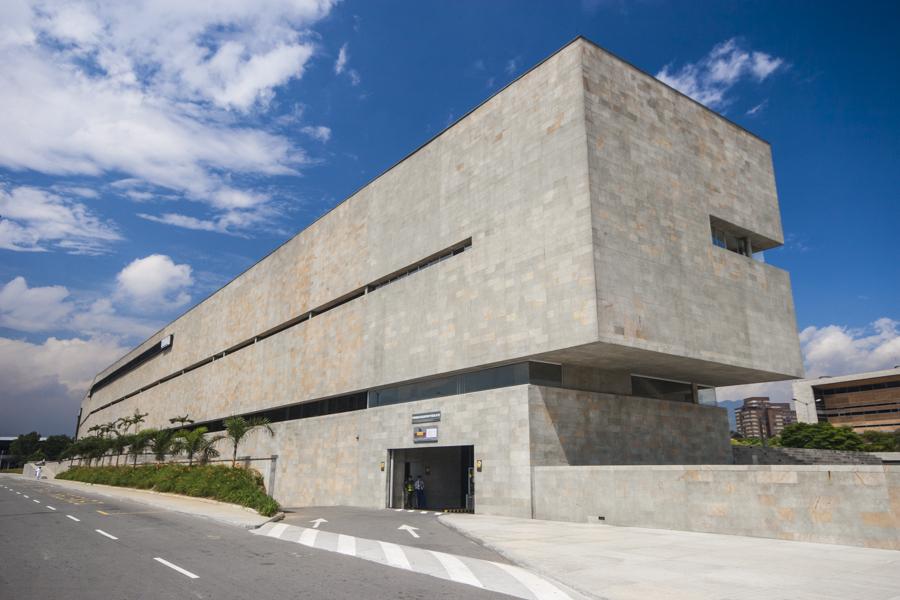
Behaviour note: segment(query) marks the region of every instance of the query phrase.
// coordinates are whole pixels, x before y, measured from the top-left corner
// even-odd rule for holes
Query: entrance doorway
[[[425,510],[450,511],[472,510],[474,506],[474,493],[472,476],[474,469],[474,446],[455,446],[395,449],[389,450],[389,463],[391,467],[387,504],[389,508],[407,508],[407,501],[405,483],[409,477],[415,481],[420,475],[425,485],[425,506],[409,506]]]

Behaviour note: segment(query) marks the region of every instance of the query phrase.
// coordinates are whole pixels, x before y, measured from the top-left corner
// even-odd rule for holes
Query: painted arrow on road
[[[314,529],[318,529],[321,523],[325,523],[329,522],[325,519],[321,518],[318,518],[309,522],[313,523],[313,527]]]
[[[398,530],[404,530],[408,532],[409,534],[415,538],[419,538],[420,536],[415,532],[418,528],[407,525],[403,525],[399,527],[398,526]]]

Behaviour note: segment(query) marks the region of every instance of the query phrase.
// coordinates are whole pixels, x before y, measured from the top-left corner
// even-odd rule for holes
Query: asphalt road
[[[136,503],[113,500],[87,492],[74,493],[45,483],[0,474],[0,526],[0,598],[35,599],[183,599],[187,598],[242,599],[409,599],[508,598],[481,589],[333,553],[252,535],[245,530]]]

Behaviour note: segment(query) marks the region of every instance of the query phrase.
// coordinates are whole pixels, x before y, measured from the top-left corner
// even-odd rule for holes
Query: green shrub
[[[786,447],[801,448],[858,451],[865,449],[863,438],[849,427],[835,427],[826,421],[813,424],[807,423],[797,423],[786,426],[781,434],[781,445]]]
[[[262,477],[255,471],[224,466],[190,466],[172,464],[168,465],[145,465],[134,468],[128,466],[74,467],[56,476],[60,479],[141,489],[152,489],[156,491],[208,498],[252,508],[265,516],[273,516],[279,509],[278,503],[265,493]]]

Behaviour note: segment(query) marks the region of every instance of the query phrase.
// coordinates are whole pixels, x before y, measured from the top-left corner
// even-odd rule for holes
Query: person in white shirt
[[[35,469],[35,480],[39,480],[41,476],[42,467],[38,464]]]

